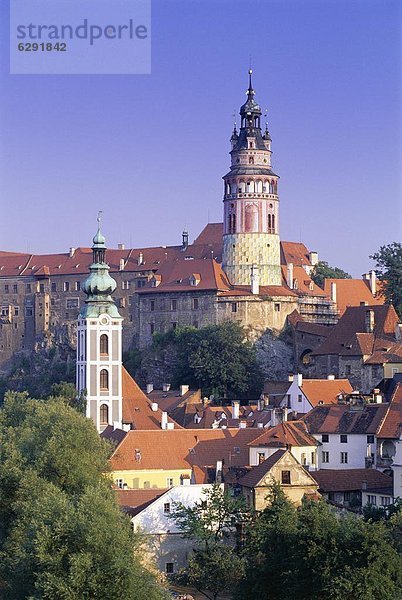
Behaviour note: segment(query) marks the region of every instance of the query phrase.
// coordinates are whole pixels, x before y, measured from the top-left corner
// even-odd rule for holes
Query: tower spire
[[[249,76],[249,86],[247,92],[246,92],[249,100],[252,100],[255,94],[255,92],[252,85],[252,74],[253,72],[251,68],[250,68],[248,72]]]

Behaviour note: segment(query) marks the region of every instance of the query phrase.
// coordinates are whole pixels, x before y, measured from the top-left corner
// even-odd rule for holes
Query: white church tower
[[[93,259],[90,269],[90,274],[83,284],[82,289],[87,296],[85,303],[81,310],[78,318],[77,339],[77,359],[76,386],[79,394],[85,390],[86,398],[86,416],[94,421],[96,428],[100,433],[108,424],[118,428],[122,426],[122,319],[111,296],[116,288],[116,282],[109,274],[109,267],[105,262],[105,254],[106,250],[105,239],[100,230],[100,217],[98,217],[98,230],[93,240]]]

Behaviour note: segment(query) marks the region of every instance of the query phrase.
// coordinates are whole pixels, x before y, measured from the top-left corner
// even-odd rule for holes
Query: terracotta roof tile
[[[301,243],[281,241],[281,264],[284,265],[291,263],[295,266],[302,266],[304,265],[311,266],[311,264],[309,256],[309,252],[305,245]]]
[[[389,404],[367,404],[362,410],[357,409],[345,404],[346,405],[323,405],[317,406],[300,419],[306,422],[309,433],[314,434],[326,433],[359,434],[376,434],[380,427],[384,417],[388,409]]]
[[[327,469],[322,469],[317,471],[311,471],[310,474],[318,483],[320,491],[325,492],[348,491],[357,491],[362,489],[364,483],[367,483],[367,490],[384,489],[388,489],[391,496],[393,486],[391,477],[375,469],[343,469],[339,470]]]
[[[239,480],[239,484],[243,486],[252,488],[258,485],[261,480],[282,457],[287,451],[286,449],[280,449],[275,452],[269,457],[260,464],[254,467],[243,477]]]
[[[339,394],[345,394],[350,393],[354,390],[348,379],[336,379],[332,380],[328,379],[303,379],[301,389],[304,394],[307,398],[312,406],[314,407],[320,404],[337,404]]]
[[[168,489],[129,489],[131,490],[116,489],[117,498],[120,505],[130,516],[134,516],[143,510],[157,499],[168,491]]]
[[[326,279],[324,283],[324,290],[327,295],[330,296],[331,290],[331,283],[336,283],[336,303],[341,315],[345,312],[346,308],[352,306],[359,306],[363,302],[367,302],[368,305],[382,305],[385,301],[384,297],[379,295],[373,295],[370,289],[368,281],[360,279]]]
[[[113,470],[176,469],[190,469],[195,465],[203,467],[208,466],[215,466],[217,460],[223,460],[226,466],[243,466],[249,463],[248,448],[248,443],[261,433],[257,428],[214,430],[210,429],[190,430],[184,429],[176,430],[129,431],[112,455],[110,461]]]
[[[399,439],[402,432],[402,384],[398,383],[393,393],[389,407],[378,433],[378,437],[385,438],[397,438]]]
[[[339,321],[332,329],[325,341],[311,354],[316,355],[320,355],[335,354],[339,355],[350,354],[351,349],[356,355],[362,355],[362,351],[366,350],[371,342],[369,337],[362,335],[366,333],[366,312],[373,309],[375,322],[374,335],[374,351],[376,348],[375,338],[381,339],[388,338],[389,341],[394,342],[394,334],[396,325],[399,321],[394,308],[390,305],[373,305],[369,306],[348,307]]]
[[[124,367],[122,367],[122,385],[123,407],[123,423],[128,423],[132,424],[133,429],[144,430],[161,429],[162,412],[159,407],[155,412],[151,407],[152,403],[147,397]],[[167,420],[172,422],[171,417]],[[180,427],[179,425],[175,424],[175,427]]]
[[[270,428],[257,438],[249,443],[250,446],[274,446],[279,444],[282,446],[317,446],[318,444],[317,440],[311,435],[307,431],[306,423],[301,421],[294,421],[290,422],[285,422]]]

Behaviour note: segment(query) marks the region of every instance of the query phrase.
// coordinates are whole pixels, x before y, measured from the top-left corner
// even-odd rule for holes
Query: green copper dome
[[[98,216],[98,229],[96,234],[93,239],[93,244],[92,248],[93,254],[93,261],[89,268],[90,273],[86,280],[82,283],[82,290],[87,296],[85,303],[80,312],[80,316],[84,318],[91,317],[97,317],[103,314],[108,314],[112,317],[117,318],[121,318],[111,295],[115,291],[117,286],[116,281],[109,275],[109,265],[106,264],[105,259],[106,247],[105,243],[106,241],[100,229],[100,219]]]

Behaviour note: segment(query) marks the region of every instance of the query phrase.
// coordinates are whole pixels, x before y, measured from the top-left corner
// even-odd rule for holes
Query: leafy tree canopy
[[[388,302],[392,303],[398,315],[402,318],[402,243],[394,242],[388,245],[383,245],[375,254],[370,256],[376,263],[376,275],[382,283],[382,290],[385,297]]]
[[[212,325],[201,329],[187,328],[180,328],[154,337],[154,350],[177,353],[173,371],[173,385],[188,384],[195,387],[200,387],[205,395],[213,394],[218,397],[227,397],[231,395],[237,397],[257,397],[261,392],[263,381],[263,375],[257,362],[255,350],[252,344],[245,339],[245,332],[241,325],[235,322],[227,321],[220,325]]]
[[[86,419],[61,399],[51,399],[46,402],[30,399],[26,393],[8,393],[0,413],[0,596],[12,600],[27,598],[73,600],[94,598],[108,600],[112,598],[158,600],[165,597],[153,577],[143,567],[138,559],[137,543],[131,532],[129,520],[121,513],[105,473],[107,469],[108,446],[98,435],[91,421]]]
[[[312,280],[319,286],[323,288],[325,279],[350,279],[351,275],[341,269],[337,267],[332,267],[325,261],[319,261],[314,267],[311,276]]]
[[[402,596],[402,561],[392,534],[394,530],[390,524],[366,522],[354,516],[340,518],[334,514],[329,506],[322,501],[305,501],[298,511],[290,502],[278,486],[273,486],[271,493],[271,505],[256,517],[247,537],[245,556],[247,561],[245,578],[239,586],[237,598],[243,600],[258,598],[262,600],[286,600],[290,598],[297,600],[375,600],[380,597],[389,600],[396,600]]]
[[[227,592],[233,589],[244,576],[245,560],[230,541],[234,541],[236,529],[235,525],[239,526],[250,520],[250,512],[246,509],[243,500],[230,497],[220,486],[216,484],[205,492],[205,499],[190,507],[185,506],[181,503],[177,503],[170,517],[175,520],[176,524],[184,537],[193,541],[194,545],[194,550],[189,560],[187,568],[179,572],[174,579],[178,582],[193,586],[211,600],[216,600],[223,591]]]

